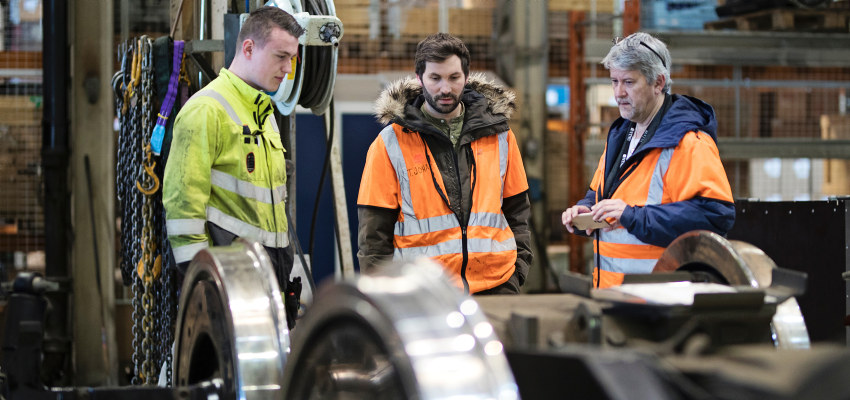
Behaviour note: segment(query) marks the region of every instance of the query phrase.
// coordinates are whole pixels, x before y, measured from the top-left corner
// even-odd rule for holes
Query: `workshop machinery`
[[[242,239],[230,246],[206,249],[195,257],[182,287],[175,346],[174,387],[79,388],[53,389],[38,387],[37,366],[8,369],[9,363],[37,350],[37,342],[8,334],[4,343],[5,398],[124,398],[155,394],[160,398],[207,398],[212,393],[222,399],[479,398],[483,399],[610,398],[698,399],[848,398],[850,390],[844,379],[850,371],[850,355],[844,347],[810,345],[800,310],[788,302],[804,287],[805,275],[775,268],[771,260],[755,247],[707,232],[691,232],[680,237],[665,251],[653,274],[631,276],[621,288],[590,289],[589,280],[567,276],[561,280],[562,294],[468,297],[455,288],[439,266],[427,259],[389,264],[374,273],[352,276],[320,287],[314,302],[291,333],[286,326],[283,305],[268,257],[259,245]],[[36,332],[37,320],[10,313],[6,331]],[[38,285],[15,285],[14,295],[37,299]]]

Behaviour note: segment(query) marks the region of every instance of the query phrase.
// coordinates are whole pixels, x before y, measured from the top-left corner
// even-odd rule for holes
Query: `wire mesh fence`
[[[5,279],[22,270],[42,270],[44,266],[44,257],[42,249],[44,242],[44,218],[43,214],[44,196],[41,163],[42,58],[41,53],[42,32],[40,3],[36,1],[11,1],[0,4],[0,17],[3,34],[0,38],[0,275]]]

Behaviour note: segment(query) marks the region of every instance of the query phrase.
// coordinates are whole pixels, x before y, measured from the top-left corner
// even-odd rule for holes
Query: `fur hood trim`
[[[422,93],[422,88],[416,76],[408,76],[392,83],[381,93],[375,104],[375,114],[380,124],[388,124],[394,120],[403,118],[405,107]],[[487,110],[494,114],[503,114],[508,120],[516,109],[515,99],[516,95],[513,90],[501,86],[487,79],[483,73],[471,73],[463,91],[472,90],[484,96],[488,103]]]

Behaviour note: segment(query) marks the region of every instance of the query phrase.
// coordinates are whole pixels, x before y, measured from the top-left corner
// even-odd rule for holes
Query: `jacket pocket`
[[[273,132],[268,132],[264,135],[268,135],[269,150],[268,159],[270,172],[269,173],[273,186],[282,185],[286,183],[286,166],[285,153],[286,151],[278,134]]]

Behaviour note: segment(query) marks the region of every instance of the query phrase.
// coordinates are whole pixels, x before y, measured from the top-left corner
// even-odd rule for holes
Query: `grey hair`
[[[669,94],[672,83],[670,76],[672,60],[666,45],[660,40],[644,32],[636,32],[616,43],[601,62],[607,70],[612,68],[631,71],[638,71],[643,74],[649,84],[653,85],[659,75],[663,75],[665,79],[664,92]]]

